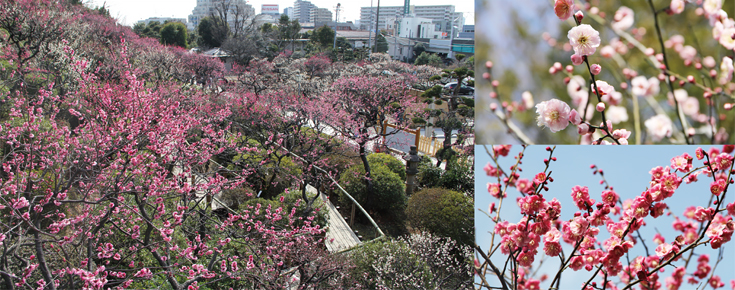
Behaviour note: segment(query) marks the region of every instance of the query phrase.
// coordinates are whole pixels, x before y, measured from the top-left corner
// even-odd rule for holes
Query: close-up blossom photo
[[[578,289],[589,290],[666,289],[670,290],[735,289],[735,253],[732,238],[735,227],[735,199],[733,195],[733,145],[715,146],[678,145],[674,146],[626,146],[622,147],[515,145],[476,146],[476,189],[475,210],[476,243],[474,289]]]
[[[497,1],[478,0],[476,4],[477,22],[477,104],[480,109],[476,112],[477,144],[728,144],[735,143],[735,115],[732,110],[735,100],[735,83],[732,79],[735,54],[735,1],[715,0],[640,0],[636,1],[566,0],[520,0],[501,4]]]

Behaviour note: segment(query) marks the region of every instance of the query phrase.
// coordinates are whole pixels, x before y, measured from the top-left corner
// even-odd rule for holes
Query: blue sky
[[[594,164],[604,171],[606,179],[623,200],[633,198],[641,194],[648,186],[650,179],[649,171],[656,166],[669,166],[671,158],[686,152],[693,156],[697,146],[581,146],[567,145],[557,147],[553,155],[559,160],[551,164],[550,168],[554,182],[549,186],[550,190],[543,195],[548,200],[556,197],[562,204],[561,220],[569,220],[578,209],[574,207],[571,198],[571,188],[576,185],[588,186],[591,197],[599,201],[603,186],[599,175],[593,175],[589,165]],[[483,167],[491,161],[483,146],[477,146],[476,151],[476,180],[475,221],[477,243],[484,249],[488,249],[494,223],[484,214],[477,209],[487,210],[490,203],[498,201],[487,193],[486,186],[488,182],[497,182],[497,178],[492,179],[486,176]],[[706,206],[710,196],[709,185],[712,180],[704,180],[705,176],[700,175],[700,181],[692,184],[682,184],[672,197],[665,201],[675,214],[680,216],[687,206]],[[663,216],[655,220],[646,217],[648,225],[640,229],[652,254],[656,246],[651,240],[656,231],[660,232],[669,243],[680,233],[674,231],[671,226],[674,217]],[[532,179],[534,175],[544,169],[543,159],[548,157],[545,144],[527,148],[523,161],[521,178]],[[720,276],[726,284],[725,289],[729,289],[730,280],[735,278],[735,243],[731,242],[723,246],[723,259],[717,267],[715,274]],[[515,200],[520,194],[511,188],[501,210],[501,217],[512,223],[518,222],[521,217]],[[593,275],[583,270],[576,272],[569,270],[563,273],[561,289],[578,289]],[[547,260],[538,273],[546,273],[552,278],[561,262],[556,258]],[[514,158],[523,147],[515,145],[508,156],[500,159],[501,166],[507,170],[515,162]],[[698,247],[694,254],[706,253],[710,255],[710,266],[714,265],[718,252],[707,245]],[[640,243],[632,249],[631,258],[645,253]],[[497,266],[505,261],[505,257],[498,251],[492,259]],[[735,193],[732,186],[725,202],[729,203],[735,200]],[[602,228],[597,241],[602,241],[607,238],[606,229]],[[665,272],[660,275],[662,283],[664,278],[669,276],[673,268],[667,267]],[[695,289],[700,285],[692,285],[684,283],[680,290]],[[691,261],[687,273],[691,274],[696,269],[696,261]],[[542,284],[542,289],[548,289],[551,278]],[[695,159],[694,166],[701,166],[702,162]],[[564,249],[567,254],[572,249],[568,245]],[[537,256],[536,266],[543,252]],[[683,265],[680,260],[674,264],[678,266]]]

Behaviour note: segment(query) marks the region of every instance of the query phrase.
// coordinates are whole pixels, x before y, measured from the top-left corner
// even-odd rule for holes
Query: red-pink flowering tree
[[[331,126],[344,138],[350,140],[356,144],[365,170],[365,177],[367,197],[367,203],[366,208],[370,208],[372,197],[372,182],[370,176],[370,166],[367,160],[367,145],[389,134],[394,134],[397,130],[388,130],[382,133],[380,129],[384,122],[394,123],[399,128],[407,128],[412,121],[410,114],[420,112],[420,104],[408,92],[412,83],[416,82],[415,78],[409,75],[394,75],[396,76],[358,77],[351,77],[339,79],[333,83],[331,91],[324,94],[322,103],[333,111],[326,122]]]
[[[125,39],[121,39],[122,46],[113,43],[108,47],[118,63],[103,71],[89,69],[88,55],[77,55],[75,51],[84,51],[67,45],[64,51],[68,66],[78,77],[77,88],[62,95],[55,94],[52,83],[37,92],[16,91],[5,96],[4,101],[12,105],[0,124],[0,138],[3,144],[0,162],[3,166],[0,173],[1,241],[5,249],[0,255],[4,262],[0,269],[4,289],[27,288],[64,289],[116,287],[142,288],[151,278],[156,284],[167,283],[173,289],[195,289],[203,284],[218,288],[232,285],[236,288],[281,288],[286,284],[304,287],[321,287],[342,281],[346,262],[330,258],[322,245],[323,229],[307,220],[303,220],[280,208],[249,208],[219,216],[213,214],[207,197],[244,182],[247,172],[226,178],[209,162],[214,155],[234,146],[225,120],[231,113],[230,105],[194,87],[182,88],[181,84],[160,78],[152,88],[136,75],[137,68],[127,57]],[[73,116],[77,124],[71,127],[63,115]],[[253,150],[249,145],[234,149],[241,151]]]
[[[604,189],[598,197],[586,186],[577,185],[570,189],[572,204],[562,204],[555,194],[553,171],[563,160],[558,161],[554,155],[556,148],[545,147],[548,153],[541,171],[526,178],[521,170],[526,149],[541,151],[540,147],[523,148],[508,166],[500,166],[500,160],[508,156],[511,145],[495,146],[488,153],[492,161],[483,168],[490,181],[486,189],[498,202],[491,203],[484,219],[494,224],[489,248],[476,247],[476,289],[540,289],[542,283],[548,283],[550,289],[560,289],[560,277],[569,275],[569,271],[586,271],[579,283],[582,289],[662,289],[679,289],[684,283],[707,284],[714,289],[723,287],[722,277],[714,274],[721,257],[711,263],[703,249],[721,249],[730,243],[735,227],[735,202],[727,203],[730,186],[733,182],[733,153],[735,146],[730,145],[705,151],[701,148],[672,157],[670,163],[651,169],[650,184],[644,185],[643,192],[631,199],[623,200],[608,182],[601,167],[591,166],[592,173],[600,176]],[[517,191],[517,206],[522,218],[518,221],[508,220],[499,214],[502,206],[508,206],[506,198]],[[675,194],[690,194],[698,197],[683,213],[673,211],[667,204]],[[651,228],[650,224],[673,216],[673,228],[678,236],[666,236]],[[705,193],[684,193],[679,187],[691,183],[705,183],[710,190]],[[559,216],[570,207],[575,213],[571,220],[561,220]]]
[[[221,218],[213,215],[205,197],[244,181],[206,171],[210,158],[230,145],[226,132],[217,124],[231,113],[226,107],[216,111],[204,111],[206,99],[199,91],[182,91],[163,84],[151,91],[131,73],[124,73],[124,83],[97,83],[94,76],[84,73],[79,92],[62,97],[41,90],[40,101],[30,102],[22,95],[12,98],[16,108],[2,125],[3,162],[1,204],[6,210],[3,215],[3,245],[7,246],[1,257],[10,263],[0,266],[5,288],[37,286],[44,288],[96,288],[115,286],[126,288],[152,278],[168,284],[175,290],[211,283],[215,286],[235,278],[238,288],[264,288],[281,287],[293,276],[286,271],[292,267],[304,277],[318,277],[301,281],[302,286],[332,281],[344,264],[326,258],[324,252],[306,250],[320,244],[323,230],[309,222],[296,227],[294,213],[286,213],[280,208],[255,208],[229,213]],[[54,118],[63,106],[82,123],[73,130]],[[44,98],[55,102],[49,107],[42,106]],[[193,181],[204,176],[205,182]],[[286,220],[286,227],[276,222]]]

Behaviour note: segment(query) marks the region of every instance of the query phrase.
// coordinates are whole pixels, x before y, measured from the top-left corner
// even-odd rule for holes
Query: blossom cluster
[[[571,124],[576,127],[580,144],[626,144],[635,137],[634,143],[654,142],[689,143],[700,142],[727,143],[732,130],[727,130],[733,115],[727,113],[733,108],[735,85],[732,80],[734,70],[732,56],[721,56],[721,60],[716,59],[699,43],[687,42],[682,34],[665,35],[657,28],[665,21],[691,20],[693,15],[676,16],[689,11],[710,25],[712,34],[711,40],[730,51],[735,50],[735,22],[723,9],[722,0],[672,1],[665,7],[657,8],[651,3],[657,41],[647,42],[647,27],[636,27],[641,12],[622,5],[613,13],[608,14],[599,10],[609,4],[595,3],[578,4],[571,0],[555,0],[553,12],[562,22],[575,24],[566,32],[568,42],[558,42],[547,32],[542,37],[551,47],[562,47],[565,55],[571,51],[570,64],[565,66],[560,62],[555,62],[548,70],[552,75],[562,73],[571,102],[564,101],[565,97],[557,97],[534,104],[532,92],[527,91],[522,94],[521,101],[502,101],[490,104],[491,111],[505,124],[512,136],[524,143],[535,142],[510,121],[514,114],[535,107],[536,125],[557,134]],[[488,73],[482,76],[493,84],[490,99],[500,99],[496,89],[500,84]],[[646,63],[642,68],[632,68],[632,63]],[[640,56],[629,53],[633,49],[641,51]],[[581,75],[574,71],[580,67],[586,72]],[[604,61],[610,65],[606,69],[600,64]],[[671,67],[686,73],[676,73]],[[682,65],[673,61],[676,56]],[[654,75],[642,75],[657,71]]]
[[[696,271],[690,272],[686,266],[672,264],[682,259],[689,260],[697,247],[705,246],[716,250],[731,241],[735,226],[735,201],[726,205],[724,201],[730,184],[734,183],[733,157],[734,145],[726,145],[721,148],[697,149],[692,157],[688,152],[671,158],[670,165],[653,167],[650,171],[650,181],[646,189],[634,198],[623,200],[611,186],[606,185],[596,201],[587,186],[576,185],[570,189],[575,216],[568,220],[560,220],[562,205],[557,198],[544,195],[552,181],[550,167],[557,158],[552,156],[556,149],[547,147],[550,157],[544,160],[546,170],[535,174],[531,180],[520,177],[521,165],[526,147],[515,157],[516,163],[507,170],[500,167],[498,159],[507,156],[506,146],[495,146],[491,156],[495,164],[488,164],[484,167],[486,175],[499,181],[488,183],[489,194],[500,201],[498,207],[494,201],[486,214],[496,223],[492,233],[501,239],[496,247],[507,258],[519,266],[512,275],[518,282],[502,280],[502,284],[514,283],[520,289],[539,289],[539,283],[545,280],[530,276],[542,255],[561,258],[562,263],[554,280],[566,269],[595,272],[583,289],[596,289],[589,283],[596,277],[601,277],[606,289],[626,289],[638,283],[645,289],[659,289],[664,285],[669,289],[679,289],[686,277],[689,283],[706,282],[716,289],[724,285],[719,276],[713,275],[707,254],[700,254]],[[709,205],[688,207],[681,216],[674,215],[673,229],[680,234],[669,243],[659,232],[648,236],[642,229],[652,220],[674,214],[666,203],[679,189],[681,185],[697,182],[704,176],[712,180]],[[520,193],[515,202],[522,216],[517,223],[502,219],[499,208],[511,187]],[[653,253],[638,256],[631,250],[647,238],[652,239],[656,245]],[[660,269],[667,265],[673,265],[676,269],[671,276],[663,278]],[[488,252],[485,263],[476,265],[481,269],[490,263],[494,250]],[[606,183],[601,169],[592,164],[593,174],[599,174]],[[499,280],[504,279],[498,269],[491,266]],[[563,244],[571,245],[572,250],[564,249]],[[619,277],[616,283],[612,277]]]

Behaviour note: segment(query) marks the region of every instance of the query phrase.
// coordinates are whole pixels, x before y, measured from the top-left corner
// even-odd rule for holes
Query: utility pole
[[[371,21],[368,25],[369,37],[369,39],[367,43],[368,48],[369,48],[371,43],[372,43],[372,29],[371,29],[373,18],[372,7],[373,9],[373,1],[371,0],[370,18],[370,22]]]
[[[397,56],[397,58],[396,59],[400,61],[400,56],[401,56],[398,52],[398,35],[397,31],[398,29],[398,25],[399,21],[396,19],[394,22],[394,37],[395,41],[394,48],[394,52]]]
[[[335,34],[334,38],[333,49],[336,49],[337,31],[338,21],[339,17],[339,13],[341,6],[341,5],[339,2],[336,7],[336,11],[335,12],[336,16],[335,21]]]
[[[372,52],[377,53],[378,34],[379,30],[378,31],[379,18],[380,0],[377,1],[376,17],[375,32],[376,30],[375,45]]]

